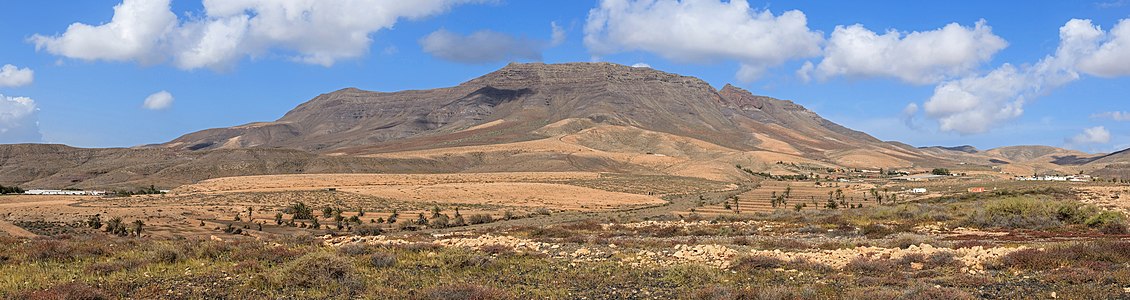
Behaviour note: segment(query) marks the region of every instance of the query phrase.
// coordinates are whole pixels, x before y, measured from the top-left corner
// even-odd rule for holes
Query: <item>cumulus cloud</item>
[[[822,80],[835,76],[860,77],[892,77],[914,84],[927,84],[970,73],[983,63],[989,61],[993,55],[1007,46],[1007,41],[992,33],[991,27],[983,19],[970,28],[953,23],[938,29],[928,31],[904,33],[894,30],[882,34],[866,29],[863,25],[837,26],[825,46],[823,59],[816,67],[806,63],[801,70],[801,78],[807,81],[810,77],[809,72],[815,72],[815,77]]]
[[[1109,112],[1105,112],[1092,115],[1093,118],[1104,118],[1113,120],[1118,121],[1130,121],[1130,112],[1118,111],[1113,111]]]
[[[808,28],[805,13],[795,10],[776,15],[769,11],[752,9],[746,0],[734,0],[727,2],[715,0],[602,0],[596,8],[590,10],[584,30],[584,44],[595,55],[605,55],[630,51],[647,51],[678,62],[710,62],[720,60],[733,60],[741,64],[737,77],[744,81],[756,80],[768,68],[777,66],[791,59],[810,57],[820,55],[820,46],[823,41],[823,33]]]
[[[31,84],[34,79],[34,71],[28,68],[19,68],[13,65],[7,64],[0,68],[0,87],[16,87],[25,86]]]
[[[1093,144],[1104,144],[1110,142],[1110,132],[1102,126],[1085,128],[1083,132],[1066,140],[1070,144],[1074,145]]]
[[[95,26],[79,23],[71,24],[64,33],[57,36],[34,35],[31,39],[37,49],[44,50],[56,55],[85,60],[102,60],[121,61],[134,60],[144,62],[153,62],[160,58],[159,47],[169,34],[177,27],[177,17],[169,9],[169,0],[127,0],[114,7],[114,14],[110,22]]]
[[[640,62],[642,63],[637,63],[632,65],[631,67],[640,68],[651,68],[651,66],[649,64]]]
[[[1079,62],[1079,69],[1089,74],[1102,77],[1113,77],[1130,75],[1130,19],[1123,19],[1112,28],[1102,43]]]
[[[161,91],[150,95],[145,99],[143,104],[143,108],[151,110],[163,110],[168,108],[174,103],[174,98],[172,94],[166,91]]]
[[[565,40],[565,31],[554,22],[551,26],[551,40],[547,41],[515,37],[508,34],[487,30],[478,31],[468,35],[461,35],[441,28],[418,41],[425,52],[442,59],[464,63],[484,63],[517,59],[532,60],[541,60],[543,50],[558,45]]]
[[[26,97],[11,97],[0,95],[0,143],[11,143],[42,142],[42,136],[39,130],[38,121],[38,109],[34,100]]]
[[[228,68],[241,58],[280,54],[300,62],[329,66],[340,60],[360,57],[369,52],[372,33],[390,28],[402,19],[418,19],[442,13],[458,4],[479,1],[473,0],[427,0],[405,1],[371,0],[339,1],[293,0],[203,0],[204,14],[180,20],[170,9],[168,0],[125,0],[114,8],[114,16],[110,22],[101,25],[73,24],[60,35],[35,35],[31,39],[37,48],[56,55],[83,60],[132,61],[151,63],[171,60],[177,67],[184,69],[210,68],[217,69]]]
[[[1076,19],[1068,22],[1060,28],[1060,43],[1054,55],[1050,55],[1031,65],[1016,66],[1006,64],[984,75],[976,75],[943,82],[936,87],[932,96],[922,107],[926,115],[937,120],[942,131],[956,132],[962,134],[973,134],[986,132],[999,123],[1013,119],[1023,114],[1023,106],[1032,99],[1042,95],[1048,91],[1074,81],[1080,78],[1075,66],[1081,58],[1092,52],[1104,34],[1100,28],[1091,24],[1090,20],[1081,20]]]

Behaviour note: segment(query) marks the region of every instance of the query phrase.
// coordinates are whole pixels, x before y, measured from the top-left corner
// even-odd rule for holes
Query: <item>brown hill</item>
[[[57,145],[0,145],[0,183],[37,187],[174,186],[214,177],[255,174],[385,172],[416,173],[532,171],[592,171],[646,174],[665,174],[727,180],[748,178],[733,165],[776,174],[808,172],[802,168],[846,167],[855,168],[916,168],[941,166],[1011,164],[1033,161],[1054,167],[1053,154],[1083,154],[1043,149],[997,149],[979,152],[942,148],[920,149],[896,142],[883,142],[869,135],[840,126],[795,103],[766,97],[729,85],[717,90],[698,78],[607,63],[535,64],[514,64],[454,87],[415,91],[373,92],[349,88],[325,94],[303,103],[276,121],[213,129],[187,134],[167,143],[131,149],[80,149]]]
[[[277,121],[202,131],[184,136],[162,146],[175,149],[196,150],[243,148],[287,148],[342,155],[366,155],[421,150],[515,143],[575,135],[574,143],[593,149],[621,153],[662,153],[660,143],[682,137],[701,142],[686,151],[715,156],[752,151],[766,151],[834,164],[883,167],[908,166],[922,162],[940,162],[912,148],[882,142],[864,133],[848,129],[825,119],[793,102],[758,96],[729,84],[718,91],[700,79],[653,70],[605,63],[573,63],[569,64],[512,64],[502,69],[451,88],[385,93],[346,89],[319,96],[291,111]],[[648,135],[655,135],[643,140],[633,140]],[[688,153],[672,153],[683,157]]]

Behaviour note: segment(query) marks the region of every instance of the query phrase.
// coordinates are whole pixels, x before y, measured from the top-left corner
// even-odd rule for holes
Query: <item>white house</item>
[[[93,191],[71,190],[53,190],[35,189],[24,191],[24,194],[29,195],[66,195],[75,196],[92,195],[96,196],[105,194],[105,191]]]

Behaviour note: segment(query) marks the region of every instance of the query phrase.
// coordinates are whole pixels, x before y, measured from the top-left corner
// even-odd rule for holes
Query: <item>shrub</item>
[[[383,268],[394,267],[398,262],[396,255],[389,253],[382,252],[378,252],[372,254],[369,259],[370,265],[376,268]]]
[[[115,272],[137,268],[143,264],[141,261],[132,259],[115,259],[104,262],[99,262],[92,264],[86,268],[86,271],[94,274],[103,275],[108,275]]]
[[[1100,228],[1109,225],[1121,225],[1125,226],[1125,217],[1121,213],[1113,211],[1102,211],[1088,217],[1084,222],[1084,224],[1090,227],[1095,228]]]
[[[94,229],[100,229],[103,225],[100,216],[100,214],[95,214],[89,218],[87,222],[87,226]]]
[[[373,225],[368,225],[364,226],[358,226],[354,231],[355,235],[368,236],[375,236],[380,235],[384,232],[380,227]]]
[[[63,299],[70,300],[92,300],[111,299],[100,290],[82,283],[73,282],[56,285],[46,290],[32,292],[16,297],[17,299],[40,300],[38,299],[47,300]]]
[[[492,216],[489,214],[476,214],[470,215],[467,219],[467,223],[472,225],[490,223],[494,221]]]
[[[1104,234],[1115,235],[1120,235],[1130,233],[1126,225],[1122,223],[1108,223],[1099,227],[1099,231]]]
[[[752,295],[748,295],[742,291],[733,289],[734,288],[718,285],[710,285],[703,288],[696,289],[687,296],[686,299],[707,300],[715,300],[748,299],[753,298]]]
[[[463,283],[458,284],[453,284],[437,286],[423,290],[424,299],[447,300],[482,300],[505,299],[512,298],[503,291],[498,289],[471,284]]]
[[[904,249],[908,248],[913,245],[920,246],[924,244],[928,244],[936,246],[939,245],[939,242],[931,237],[917,234],[905,233],[897,233],[892,239],[890,246]]]
[[[770,239],[763,240],[758,243],[758,247],[762,249],[769,249],[774,250],[778,249],[785,250],[799,250],[808,249],[812,247],[808,244],[799,240],[788,238],[776,238]]]
[[[542,215],[547,216],[551,215],[551,212],[547,209],[543,207],[539,208],[537,208],[534,212],[535,215]]]
[[[151,260],[155,262],[164,263],[170,263],[168,264],[176,263],[184,259],[184,254],[180,252],[181,251],[170,246],[163,246],[154,251],[151,256]]]
[[[531,238],[567,238],[572,237],[577,235],[577,234],[569,230],[559,227],[536,227],[531,230],[529,234]]]
[[[284,211],[293,215],[293,219],[314,219],[313,208],[307,205],[303,202],[296,202]]]
[[[288,288],[336,288],[339,295],[354,295],[365,287],[356,274],[352,262],[332,254],[324,252],[314,252],[305,255],[276,269],[273,275],[274,282]]]
[[[508,254],[513,252],[512,248],[504,245],[498,244],[494,244],[490,245],[481,246],[480,250],[489,254],[495,255],[499,255]]]
[[[484,268],[489,266],[494,262],[490,257],[479,255],[473,255],[467,256],[459,257],[448,263],[459,268]]]
[[[22,245],[21,252],[25,253],[28,260],[36,262],[57,261],[68,261],[80,258],[101,256],[107,253],[102,244],[88,240],[79,241],[73,240],[41,239],[35,239]]]
[[[777,258],[758,255],[753,255],[749,256],[744,256],[737,259],[733,264],[731,268],[741,271],[750,271],[762,269],[772,269],[779,268],[786,263],[782,260]]]
[[[872,259],[860,257],[854,259],[844,266],[844,270],[849,272],[877,277],[886,276],[897,270],[896,264],[894,261],[881,259]]]
[[[908,290],[902,295],[901,299],[935,299],[939,300],[960,299],[976,299],[972,295],[959,289],[947,287],[936,287],[923,285],[919,285]]]
[[[1046,248],[1045,250],[1027,249],[1016,251],[1003,256],[1000,260],[1001,266],[1019,269],[1040,270],[1048,270],[1066,266],[1084,267],[1096,270],[1105,270],[1115,265],[1130,263],[1130,242],[1122,241],[1090,241]]]
[[[349,244],[338,247],[338,251],[339,253],[351,256],[357,256],[367,254],[370,252],[370,247],[366,245],[362,244]]]

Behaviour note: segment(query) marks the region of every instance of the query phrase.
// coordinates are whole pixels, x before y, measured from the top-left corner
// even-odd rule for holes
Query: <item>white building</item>
[[[96,196],[103,195],[106,193],[103,191],[93,191],[71,190],[54,190],[34,189],[25,191],[24,194],[29,195],[59,195],[82,196],[89,195]]]
[[[923,194],[927,193],[927,189],[923,188],[915,188],[911,190],[911,193],[916,194]]]

